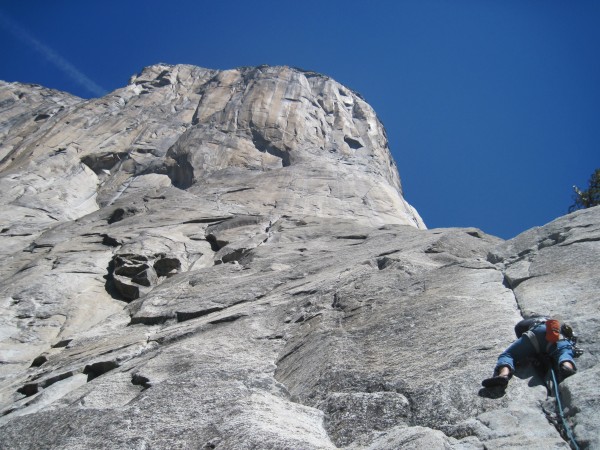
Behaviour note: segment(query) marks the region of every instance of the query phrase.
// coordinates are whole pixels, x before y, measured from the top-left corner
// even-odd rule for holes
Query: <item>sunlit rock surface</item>
[[[576,212],[506,242],[473,228],[427,230],[418,214],[403,198],[400,181],[382,126],[372,109],[359,95],[323,75],[284,67],[263,67],[218,71],[189,66],[156,65],[145,69],[126,86],[100,99],[85,100],[37,86],[0,82],[0,254],[0,448],[315,448],[387,449],[414,448],[570,448],[555,426],[554,402],[533,367],[521,367],[504,394],[480,388],[480,381],[491,374],[497,356],[513,339],[513,325],[525,314],[559,315],[573,324],[587,353],[579,360],[579,373],[560,385],[568,417],[581,448],[598,448],[600,419],[598,317],[600,249],[600,208]]]

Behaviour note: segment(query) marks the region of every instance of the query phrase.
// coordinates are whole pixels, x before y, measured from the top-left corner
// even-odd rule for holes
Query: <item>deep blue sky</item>
[[[124,86],[131,75],[156,62],[185,63],[218,69],[265,64],[294,66],[321,72],[361,93],[377,112],[388,133],[390,147],[397,162],[407,200],[418,209],[428,227],[473,226],[506,239],[565,214],[572,201],[572,184],[585,188],[590,175],[600,164],[600,1],[594,0],[491,0],[289,1],[124,1],[0,1],[0,80],[37,83],[88,98]]]

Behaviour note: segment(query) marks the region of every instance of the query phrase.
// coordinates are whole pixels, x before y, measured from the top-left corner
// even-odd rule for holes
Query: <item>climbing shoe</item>
[[[562,379],[564,379],[573,375],[577,372],[576,371],[574,368],[569,367],[564,364],[563,363],[560,367],[560,374]]]
[[[495,376],[490,378],[489,378],[482,381],[482,386],[487,387],[485,388],[498,387],[506,387],[508,383],[508,378],[504,376]]]

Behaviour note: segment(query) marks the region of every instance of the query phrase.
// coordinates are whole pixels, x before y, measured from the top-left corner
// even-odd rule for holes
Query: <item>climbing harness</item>
[[[540,325],[537,325],[523,333],[522,336],[526,336],[527,337],[534,348],[536,352],[536,354],[540,354],[541,350],[539,342],[533,330],[535,328]],[[556,343],[556,341],[552,342],[546,340],[547,344],[546,344],[545,352],[549,353],[551,346]],[[562,336],[559,337],[562,338]]]
[[[558,384],[554,368],[550,366],[550,369],[556,402],[558,414],[561,420],[563,429],[571,445],[574,450],[579,450],[579,447],[574,437],[566,419],[564,415],[559,393]]]

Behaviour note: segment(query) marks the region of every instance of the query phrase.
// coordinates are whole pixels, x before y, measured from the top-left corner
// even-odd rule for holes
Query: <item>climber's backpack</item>
[[[515,325],[515,333],[518,339],[522,336],[527,336],[534,348],[537,354],[540,354],[541,349],[540,348],[539,343],[535,335],[531,330],[537,326],[541,324],[546,323],[549,319],[545,317],[535,317],[531,318],[522,320]],[[549,343],[548,346],[552,344]]]
[[[571,341],[575,355],[575,357],[579,357],[584,351],[576,346],[577,338],[570,326],[566,324],[561,325],[559,321],[545,317],[534,317],[527,319],[523,319],[515,325],[515,333],[518,339],[525,334],[527,336],[538,354],[540,353],[539,344],[534,334],[531,330],[541,324],[546,324],[546,331],[547,351],[550,345],[554,344],[563,337]]]
[[[524,319],[518,322],[515,326],[514,330],[517,338],[519,338],[526,332],[538,325],[545,323],[549,319],[546,317],[532,317],[534,318]]]

